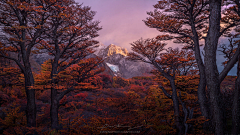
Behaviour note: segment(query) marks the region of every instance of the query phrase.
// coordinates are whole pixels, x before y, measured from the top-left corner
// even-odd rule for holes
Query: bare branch
[[[238,43],[238,47],[235,53],[231,59],[229,61],[222,71],[219,75],[219,79],[221,83],[222,82],[228,73],[236,63],[238,60],[238,58],[240,54],[240,43]]]

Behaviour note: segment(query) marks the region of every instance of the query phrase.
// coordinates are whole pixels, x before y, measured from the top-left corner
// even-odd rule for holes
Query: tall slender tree
[[[37,48],[45,50],[53,57],[51,60],[51,66],[52,64],[50,80],[51,78],[51,89],[51,107],[50,111],[51,119],[51,126],[54,130],[59,128],[58,119],[58,113],[59,101],[68,93],[75,90],[75,86],[79,83],[74,84],[70,87],[63,90],[60,90],[56,88],[58,81],[57,77],[59,73],[64,71],[78,63],[89,55],[93,53],[94,46],[98,43],[94,38],[98,36],[98,31],[102,29],[99,26],[99,21],[94,21],[93,18],[96,12],[92,11],[90,7],[80,4],[76,3],[72,0],[63,0],[56,2],[58,3],[50,8],[49,13],[50,16],[47,23],[48,29],[45,34],[44,38],[45,40]],[[98,60],[93,67],[88,66],[90,72],[101,60]],[[86,74],[79,74],[80,78],[85,78]]]
[[[216,134],[224,134],[223,110],[221,102],[220,84],[237,61],[238,60],[239,50],[237,50],[233,57],[229,61],[221,73],[219,73],[216,64],[216,53],[219,39],[222,35],[227,33],[229,29],[239,24],[239,19],[225,16],[225,20],[221,15],[222,11],[223,11],[222,6],[227,3],[222,3],[222,1],[214,0],[161,0],[153,7],[155,8],[154,12],[147,12],[150,16],[144,21],[146,25],[151,28],[155,28],[161,32],[165,32],[175,35],[175,43],[185,43],[185,48],[192,48],[194,51],[200,73],[200,80],[198,90],[198,96],[201,109],[202,115],[208,118],[212,119],[213,125]],[[201,56],[200,49],[200,40],[205,38],[204,55],[204,63]],[[206,85],[209,92],[209,102],[205,91]],[[209,109],[208,103],[212,106]],[[220,25],[221,22],[225,25]]]
[[[204,116],[209,119],[209,110],[208,103],[205,90],[206,84],[205,71],[203,61],[201,55],[200,48],[200,44],[199,40],[203,39],[203,33],[206,28],[204,24],[207,20],[208,16],[208,1],[204,0],[198,2],[194,1],[189,1],[183,0],[179,1],[175,0],[171,1],[167,0],[160,0],[154,7],[156,10],[153,12],[148,12],[149,17],[144,21],[146,25],[151,28],[155,28],[161,32],[166,32],[172,34],[177,34],[174,42],[179,43],[184,43],[186,48],[192,48],[194,51],[200,73],[200,80],[198,90],[198,96],[202,114]]]
[[[189,70],[192,69],[196,68],[195,62],[196,62],[192,52],[191,51],[181,50],[181,52],[178,48],[174,49],[170,48],[166,50],[168,52],[164,53],[161,51],[163,51],[166,44],[161,42],[163,40],[167,40],[171,39],[171,37],[167,35],[162,35],[152,39],[147,39],[145,40],[141,39],[131,44],[133,52],[128,55],[128,59],[136,61],[140,61],[151,64],[155,67],[158,73],[159,73],[170,81],[170,83],[172,90],[172,94],[169,94],[162,85],[159,85],[165,95],[173,101],[174,114],[175,118],[175,124],[177,128],[178,132],[178,134],[183,134],[184,132],[184,128],[183,121],[181,121],[180,111],[179,106],[179,98],[177,94],[177,90],[175,82],[175,76],[183,74],[186,75]],[[185,63],[187,62],[188,64]]]
[[[232,134],[236,135],[240,133],[239,126],[240,122],[240,118],[239,114],[240,110],[239,111],[240,101],[239,96],[240,98],[240,91],[239,93],[240,87],[239,88],[240,83],[239,80],[240,82],[239,76],[240,76],[239,72],[240,64],[240,54],[238,58],[237,71],[237,79],[235,81],[235,88],[233,92],[233,97],[232,114]],[[223,62],[223,65],[226,65],[233,56],[236,51],[237,51],[239,45],[239,33],[238,33],[234,35],[230,34],[227,35],[230,36],[229,43],[228,45],[223,44],[221,45],[220,46],[221,49],[219,51],[223,53],[224,57],[225,59],[226,57],[226,61]]]
[[[35,94],[35,90],[31,88],[34,84],[34,80],[30,60],[30,55],[33,51],[33,47],[41,41],[41,36],[44,32],[44,26],[45,22],[48,17],[47,10],[55,2],[52,0],[47,1],[41,0],[0,0],[0,27],[1,25],[0,32],[0,57],[2,57],[14,61],[18,66],[24,75],[25,81],[25,89],[27,97],[27,109],[26,107],[27,125],[30,126],[36,126],[36,115]]]

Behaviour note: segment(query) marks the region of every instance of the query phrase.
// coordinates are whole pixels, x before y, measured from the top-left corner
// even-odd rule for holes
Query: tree
[[[237,59],[238,59],[237,72],[237,77],[235,81],[235,88],[233,93],[234,97],[233,96],[232,114],[232,134],[236,135],[240,133],[240,126],[239,128],[240,122],[240,118],[239,114],[240,110],[239,111],[240,104],[240,100],[239,98],[240,94],[239,90],[240,90],[240,54]],[[228,47],[224,46],[220,46],[223,50],[222,51],[227,59],[228,60],[224,63],[223,64],[229,63],[231,58],[235,57],[234,56],[233,54],[237,53],[239,51],[240,45],[239,40],[237,40],[235,38],[237,37],[238,39],[239,35],[239,27],[238,25],[235,29],[236,34],[235,35],[228,33],[227,37],[230,37],[229,42],[230,42]],[[236,19],[237,20],[239,21],[240,13],[240,2],[239,0],[236,0],[232,1],[228,1],[227,0],[228,4],[232,4],[229,8],[225,10],[225,15],[227,19],[225,20],[231,20],[233,23]]]
[[[240,57],[239,55],[237,74],[237,79],[235,81],[235,87],[233,95],[234,95],[233,102],[232,117],[232,134],[236,135],[240,133],[240,125],[239,127],[240,122],[240,118],[239,114],[240,110],[239,111],[240,105],[240,98],[239,100],[240,94],[240,69],[239,71],[240,65]]]
[[[204,49],[205,53],[204,59],[206,75],[207,83],[207,87],[209,91],[210,95],[210,100],[213,118],[213,122],[215,129],[215,133],[218,134],[224,134],[224,122],[223,109],[222,96],[220,92],[220,85],[223,80],[229,71],[234,65],[238,60],[238,57],[240,53],[240,44],[238,47],[234,55],[229,61],[221,73],[219,75],[216,63],[216,53],[219,39],[222,34],[231,27],[237,25],[238,25],[239,19],[229,19],[228,21],[229,25],[227,27],[223,28],[220,27],[221,15],[221,5],[222,5],[221,1],[210,1],[209,6],[210,4],[210,13],[209,24],[209,28],[207,36],[205,40],[205,45]],[[225,23],[227,22],[224,19]],[[232,18],[231,15],[230,18]]]
[[[97,74],[102,72],[103,70],[102,68],[98,68],[99,62],[103,62],[102,61],[101,59],[93,58],[90,58],[86,59],[80,60],[78,64],[75,64],[71,66],[65,70],[60,72],[56,75],[54,79],[56,82],[54,85],[52,82],[51,75],[52,71],[52,67],[51,60],[45,61],[42,65],[42,69],[40,73],[36,75],[36,80],[35,89],[37,89],[43,91],[50,89],[52,92],[53,88],[59,94],[51,96],[51,103],[53,97],[56,103],[57,101],[57,106],[53,106],[57,108],[57,110],[52,110],[52,103],[51,106],[50,114],[51,116],[51,125],[53,129],[56,129],[61,128],[57,124],[57,127],[53,127],[54,122],[58,124],[58,114],[58,109],[63,103],[62,99],[67,98],[64,96],[71,92],[74,92],[71,94],[78,93],[82,91],[89,91],[98,88],[98,86],[94,86],[94,84],[90,81],[95,79],[96,75]],[[79,95],[74,95],[75,98]],[[44,99],[48,98],[49,97],[44,97]]]
[[[151,28],[157,28],[161,32],[167,32],[171,34],[177,34],[176,41],[174,42],[180,43],[184,43],[187,48],[194,48],[195,56],[198,66],[200,73],[200,80],[198,89],[198,93],[202,114],[207,118],[209,118],[209,113],[207,103],[207,99],[205,91],[206,84],[204,66],[201,55],[200,50],[200,45],[199,41],[202,37],[202,33],[200,33],[204,31],[204,24],[208,16],[207,12],[208,6],[206,1],[202,1],[195,3],[196,1],[192,3],[188,3],[187,1],[172,1],[164,0],[157,3],[159,4],[154,5],[155,11],[147,13],[152,17],[147,18],[145,24]],[[172,14],[168,15],[169,11]],[[189,27],[183,27],[185,26],[191,26]]]
[[[88,56],[93,53],[93,48],[98,42],[93,39],[98,36],[97,32],[101,29],[98,21],[93,21],[93,18],[96,12],[91,11],[90,7],[86,6],[76,3],[72,0],[64,0],[62,1],[58,1],[56,5],[52,6],[51,7],[48,13],[50,17],[47,22],[48,28],[44,36],[45,40],[41,42],[41,45],[37,46],[38,49],[42,49],[48,52],[51,57],[52,55],[51,64],[51,72],[50,76],[51,82],[51,108],[50,112],[51,118],[51,127],[54,129],[59,129],[58,118],[58,113],[59,101],[68,93],[74,90],[83,88],[77,88],[81,82],[97,73],[101,72],[98,70],[94,72],[94,70],[101,61],[101,60],[96,58],[92,58],[88,59],[84,62],[82,60]],[[68,77],[64,78],[60,81],[61,77],[59,79],[59,75],[63,72],[68,72],[71,77],[72,75],[73,80],[69,79]],[[68,82],[67,86],[72,85],[69,87],[57,87],[61,82],[64,84],[64,82]]]
[[[240,133],[239,129],[240,119],[239,115],[238,115],[240,111],[239,108],[240,103],[239,98],[240,94],[239,92],[240,86],[239,88],[240,82],[239,76],[240,76],[239,72],[240,64],[240,56],[238,57],[237,74],[237,79],[235,81],[235,88],[233,92],[233,97],[232,114],[232,134],[236,135],[236,134]],[[230,34],[227,36],[230,36],[230,39],[228,39],[229,43],[228,45],[223,44],[219,47],[222,48],[218,51],[221,51],[226,59],[227,60],[222,63],[224,65],[226,65],[233,56],[236,51],[237,51],[239,43],[239,33],[238,33],[234,35]]]
[[[54,3],[53,1],[35,0],[32,1],[28,0],[0,0],[0,23],[1,27],[0,48],[0,57],[2,57],[14,61],[18,66],[24,75],[25,81],[25,89],[27,97],[27,106],[26,110],[27,120],[27,126],[36,126],[36,115],[35,94],[35,90],[30,87],[34,85],[34,80],[30,60],[29,61],[30,55],[33,51],[33,47],[41,41],[41,36],[44,31],[44,26],[45,22],[48,17],[47,11],[49,7]]]
[[[225,34],[229,31],[229,29],[239,24],[238,18],[231,16],[227,15],[221,18],[222,6],[228,3],[222,3],[222,1],[212,0],[193,0],[189,1],[185,0],[162,0],[158,2],[158,4],[154,5],[155,11],[153,12],[148,12],[149,17],[144,21],[146,25],[151,28],[155,28],[161,32],[167,32],[173,35],[176,43],[183,43],[186,45],[185,48],[192,48],[195,53],[195,57],[199,68],[200,80],[198,90],[198,94],[199,102],[201,107],[202,115],[208,118],[212,118],[216,134],[223,134],[224,126],[221,102],[220,84],[230,70],[238,60],[239,50],[238,50],[220,74],[217,69],[216,62],[216,53],[219,37]],[[204,54],[204,62],[203,62],[200,51],[200,44],[198,40],[205,39]],[[205,91],[206,85],[209,92],[209,102]],[[208,101],[211,105],[210,109],[208,106]],[[220,23],[225,24],[220,26]]]
[[[175,122],[176,126],[179,131],[179,135],[184,133],[184,128],[182,124],[182,122],[180,118],[179,99],[177,95],[177,90],[175,82],[175,76],[180,75],[181,75],[181,70],[184,69],[184,70],[183,74],[187,74],[186,72],[194,66],[194,61],[195,63],[194,57],[190,54],[194,54],[192,52],[188,51],[179,51],[179,49],[174,49],[170,48],[166,50],[168,52],[164,53],[159,53],[163,51],[166,44],[161,42],[163,40],[167,40],[172,39],[167,35],[162,35],[152,39],[147,39],[145,40],[141,39],[131,44],[133,52],[128,55],[130,60],[137,60],[145,62],[153,65],[159,73],[170,81],[170,85],[172,89],[172,94],[169,94],[162,85],[159,85],[163,92],[168,98],[172,99],[173,103],[174,110]],[[189,65],[185,63],[189,61]]]

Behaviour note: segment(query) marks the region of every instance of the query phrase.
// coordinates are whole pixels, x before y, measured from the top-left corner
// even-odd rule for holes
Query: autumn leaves
[[[2,30],[0,54],[1,56],[15,62],[24,74],[25,82],[25,89],[27,97],[27,125],[35,127],[36,125],[36,114],[35,91],[34,85],[36,84],[31,67],[30,58],[31,53],[47,52],[52,58],[49,62],[50,66],[43,79],[51,80],[46,85],[51,84],[51,96],[52,102],[51,116],[54,117],[52,127],[57,129],[58,125],[58,115],[57,111],[59,102],[67,93],[75,89],[74,87],[78,85],[78,83],[103,70],[95,70],[96,66],[102,61],[97,58],[83,59],[93,52],[94,45],[98,42],[93,39],[98,36],[97,32],[101,29],[98,21],[93,21],[93,19],[95,12],[91,11],[90,7],[84,6],[81,5],[72,0],[66,0],[62,1],[54,0],[44,1],[46,0],[23,1],[13,0],[9,1],[1,0],[1,15],[0,22],[2,26]],[[61,92],[54,87],[59,84],[59,73],[63,79],[63,72],[65,73],[71,69],[68,73],[73,74],[81,71],[81,75],[76,78],[78,82],[71,83],[66,81],[73,86],[65,90],[63,90],[66,86],[63,87]],[[70,76],[65,75],[65,79]],[[15,58],[10,54],[14,54]]]

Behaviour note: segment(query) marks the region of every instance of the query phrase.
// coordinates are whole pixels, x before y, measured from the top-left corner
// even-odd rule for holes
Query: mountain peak
[[[120,54],[124,56],[127,56],[128,52],[126,48],[123,48],[113,44],[110,44],[107,48],[107,52],[108,50],[107,55],[108,56],[110,56],[114,54]]]
[[[123,56],[127,56],[128,54],[128,53],[127,49],[113,44],[111,44],[107,46],[103,45],[104,44],[99,44],[99,48],[98,46],[95,50],[95,54],[104,58],[104,57],[108,57],[113,55],[116,54],[121,54]]]
[[[105,64],[111,71],[111,75],[118,76],[120,76],[124,78],[130,78],[136,76],[143,76],[144,74],[148,74],[153,68],[152,69],[151,65],[141,62],[136,62],[130,61],[124,56],[127,56],[128,52],[127,49],[113,44],[106,46],[102,44],[100,44],[98,48],[96,50],[95,54],[100,57],[103,58]]]

